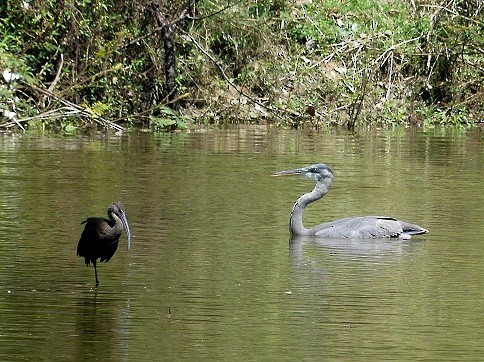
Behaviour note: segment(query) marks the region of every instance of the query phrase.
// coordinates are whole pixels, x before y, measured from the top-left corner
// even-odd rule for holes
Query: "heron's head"
[[[298,175],[310,178],[316,181],[321,181],[324,179],[330,179],[331,181],[334,177],[332,170],[326,165],[322,163],[314,164],[305,167],[294,169],[289,170],[285,170],[273,173],[272,176],[283,176]]]
[[[120,218],[123,224],[125,230],[127,234],[128,244],[127,248],[130,249],[131,240],[131,236],[129,227],[127,219],[125,213],[124,209],[125,211],[124,205],[120,202],[119,201],[111,204],[110,205],[108,209],[108,215],[114,214],[119,218]]]

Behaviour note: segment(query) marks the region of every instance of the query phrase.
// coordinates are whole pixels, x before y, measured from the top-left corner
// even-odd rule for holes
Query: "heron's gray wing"
[[[399,237],[403,232],[400,222],[390,217],[378,216],[365,216],[363,217],[356,217],[343,219],[332,222],[321,224],[313,228],[317,237],[336,238],[368,238],[391,237]]]

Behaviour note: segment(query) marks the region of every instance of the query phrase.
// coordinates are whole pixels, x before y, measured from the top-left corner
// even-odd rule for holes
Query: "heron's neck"
[[[321,198],[328,192],[331,182],[324,183],[322,182],[317,182],[315,187],[312,191],[301,196],[296,202],[293,207],[291,212],[290,219],[289,227],[291,235],[314,235],[313,229],[308,229],[304,227],[302,219],[304,210],[307,205]]]

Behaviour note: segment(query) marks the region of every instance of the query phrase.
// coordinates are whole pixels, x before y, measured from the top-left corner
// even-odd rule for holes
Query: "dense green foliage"
[[[454,1],[338,0],[231,0],[201,0],[194,2],[159,0],[124,1],[120,0],[5,0],[0,7],[0,70],[9,69],[23,77],[18,84],[3,84],[0,88],[0,110],[15,109],[21,120],[32,116],[31,126],[54,120],[64,125],[75,124],[69,115],[81,116],[85,119],[103,118],[126,123],[171,129],[185,127],[187,122],[224,122],[240,120],[271,121],[293,126],[305,124],[344,124],[348,125],[401,123],[418,124],[448,123],[457,124],[478,122],[483,119],[484,35],[483,6],[479,0]],[[178,96],[183,116],[170,111],[166,97],[163,38],[160,31],[160,14],[167,19],[177,18],[185,8],[191,15],[178,23],[175,30]]]

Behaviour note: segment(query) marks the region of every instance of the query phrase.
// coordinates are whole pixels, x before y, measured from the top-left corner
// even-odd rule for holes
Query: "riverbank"
[[[120,6],[109,1],[82,3],[59,9],[55,1],[31,4],[7,0],[7,6],[1,10],[2,26],[9,36],[0,41],[0,69],[19,76],[2,79],[0,108],[3,118],[0,127],[38,128],[51,127],[75,129],[99,125],[173,130],[194,127],[200,124],[221,124],[237,122],[269,122],[283,127],[384,126],[399,124],[422,126],[443,125],[467,125],[481,122],[484,118],[484,77],[482,23],[482,10],[477,2],[455,3],[428,1],[402,3],[397,1],[327,1],[323,3],[312,1],[267,0],[249,4],[201,1],[190,7],[167,5],[157,9],[124,3]],[[161,15],[168,19],[184,19],[173,27],[176,68],[176,97],[168,96],[166,83],[166,25],[160,26],[156,18]]]

